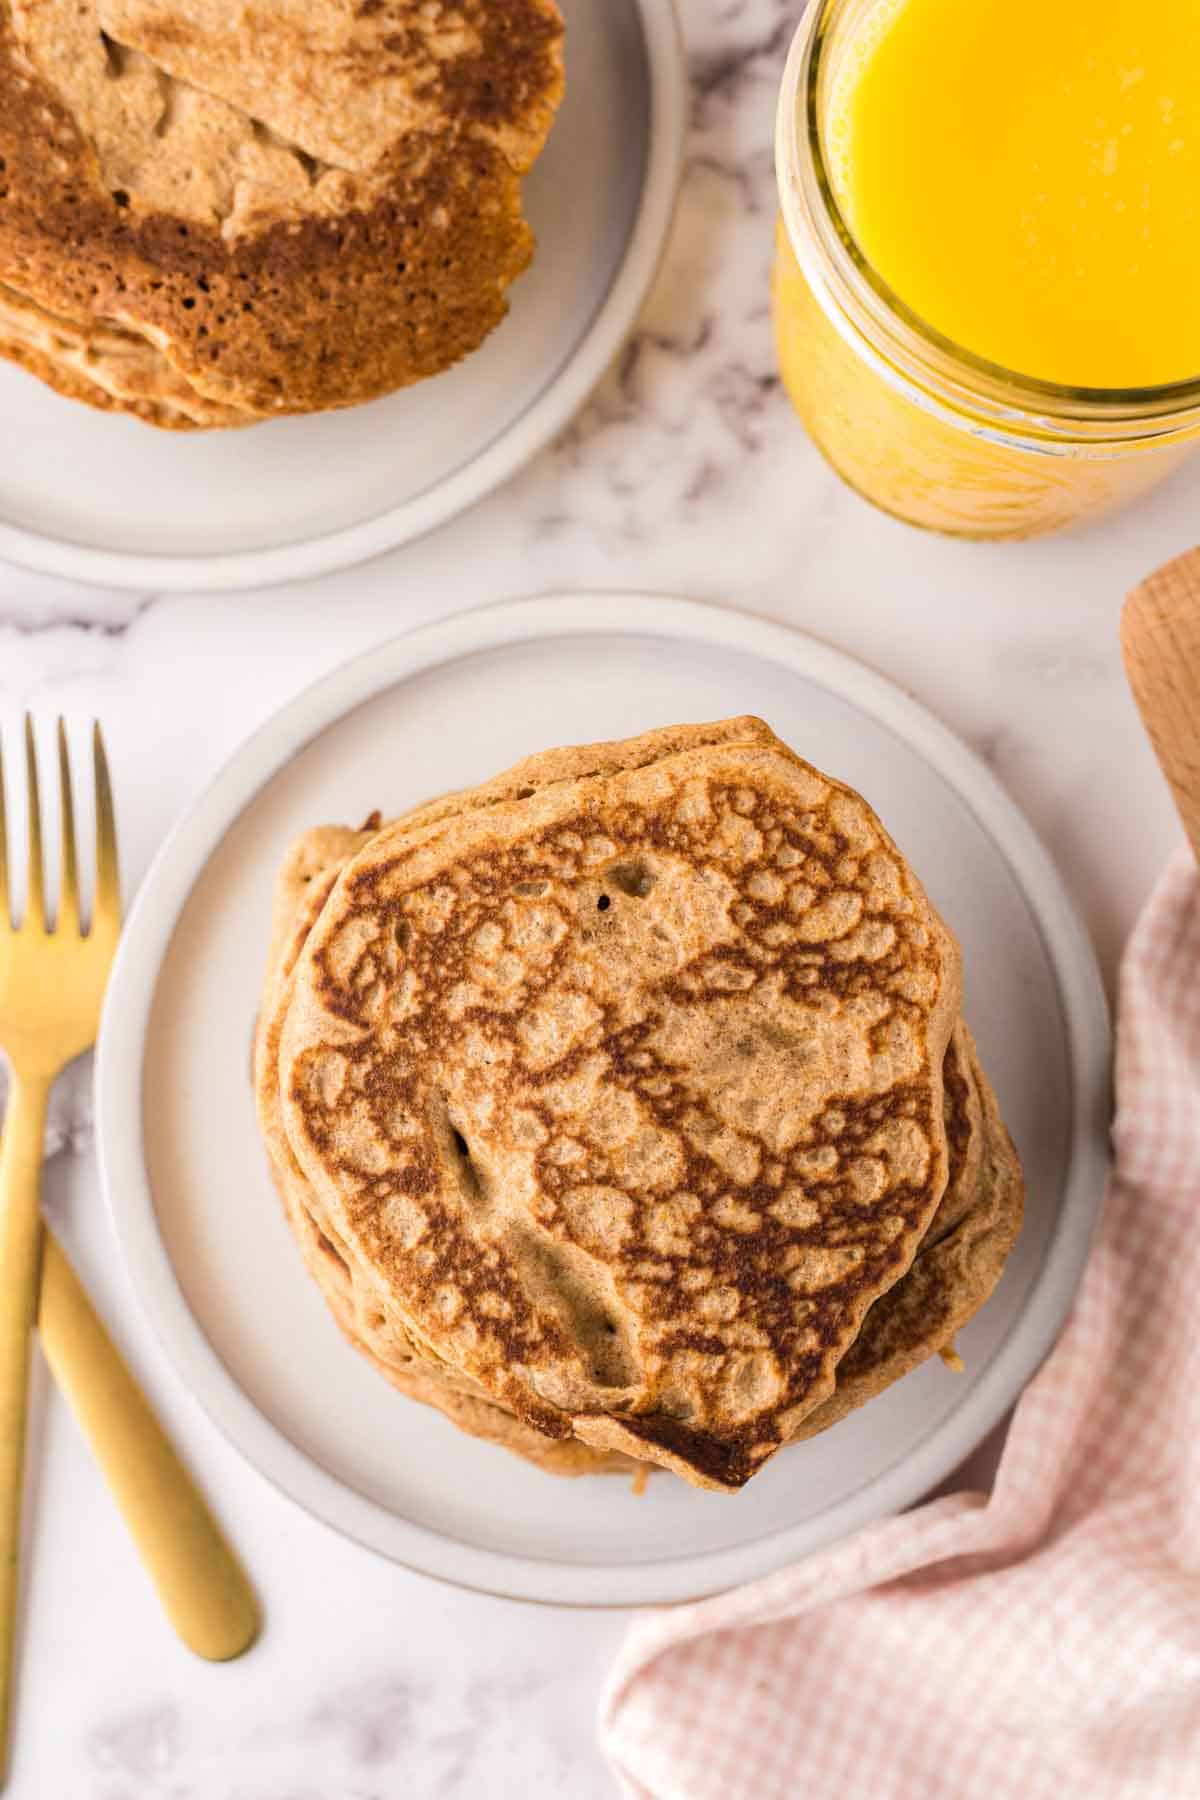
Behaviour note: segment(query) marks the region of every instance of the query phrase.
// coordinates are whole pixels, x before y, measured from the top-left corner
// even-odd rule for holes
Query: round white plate
[[[654,274],[669,229],[682,159],[688,79],[672,0],[560,0],[567,24],[567,92],[546,150],[525,184],[525,205],[540,244],[533,265],[512,289],[510,315],[478,352],[452,371],[412,389],[349,411],[276,421],[233,432],[167,433],[63,399],[12,365],[0,364],[0,411],[9,444],[22,446],[0,466],[0,558],[78,580],[154,590],[242,588],[307,577],[368,558],[435,527],[503,482],[563,428],[597,382],[632,327]]]
[[[1059,1331],[1078,1281],[1104,1184],[1109,1027],[1092,951],[1045,851],[989,773],[946,729],[888,683],[810,638],[740,614],[668,599],[611,594],[537,599],[461,616],[376,649],[305,692],[242,748],[163,847],[138,897],[114,972],[100,1040],[97,1110],[103,1172],[118,1235],[146,1310],[187,1384],[234,1443],[287,1494],[353,1538],[433,1575],[506,1595],[570,1604],[679,1601],[759,1575],[918,1498],[957,1466],[1012,1403]],[[964,944],[967,1012],[1027,1168],[1028,1221],[997,1293],[959,1339],[969,1372],[955,1376],[936,1359],[813,1442],[785,1449],[735,1498],[658,1476],[639,1499],[622,1480],[598,1477],[564,1484],[458,1432],[438,1414],[399,1396],[341,1338],[290,1241],[257,1135],[247,1069],[276,868],[293,836],[312,824],[402,811],[435,792],[473,784],[533,750],[749,711],[763,715],[801,754],[860,788],[879,811]]]

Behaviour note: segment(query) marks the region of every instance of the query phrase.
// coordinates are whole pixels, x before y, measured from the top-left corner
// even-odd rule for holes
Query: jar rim
[[[832,34],[849,0],[811,0],[794,36],[783,77],[776,120],[776,174],[783,219],[794,255],[832,322],[894,385],[898,377],[919,403],[995,428],[1002,437],[1059,439],[1065,426],[1100,445],[1145,437],[1160,443],[1191,433],[1200,422],[1200,376],[1168,385],[1134,388],[1084,388],[1026,376],[981,357],[943,335],[912,310],[869,263],[842,212],[826,162],[819,109],[821,75]]]

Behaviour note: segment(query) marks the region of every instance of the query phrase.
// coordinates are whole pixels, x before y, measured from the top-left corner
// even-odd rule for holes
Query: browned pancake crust
[[[344,1172],[315,1182],[353,1261],[375,1270],[416,1338],[538,1429],[660,1462],[708,1486],[739,1487],[833,1388],[836,1365],[871,1303],[907,1269],[947,1183],[940,1072],[958,998],[957,949],[864,802],[796,760],[757,720],[564,753],[597,773],[528,788],[529,802],[502,802],[436,824],[381,833],[344,874],[300,961],[310,993],[321,997],[320,1043],[308,1026],[282,1055],[290,1133],[302,1163]],[[461,927],[442,921],[428,943],[405,895],[421,893],[454,910],[443,866],[460,896],[558,893],[586,919],[605,883],[618,889],[639,849],[663,883],[641,906],[620,903],[611,922],[585,925],[568,948],[591,964],[594,1001],[603,1015],[604,959],[647,970],[644,934],[676,906],[707,906],[705,860],[726,858],[741,882],[733,941],[721,950],[705,925],[676,971],[653,979],[655,1029],[614,1016],[592,1045],[619,1089],[627,1085],[680,1164],[661,1200],[628,1184],[597,1143],[565,1180],[556,1152],[536,1153],[537,1228],[519,1222],[488,1251],[467,1224],[474,1201],[450,1198],[461,1180],[450,1131],[461,1123],[498,1194],[514,1192],[489,1159],[514,1153],[484,1134],[463,1093],[436,1132],[437,1169],[425,1170],[424,1125],[404,1129],[386,1179],[363,1182],[356,1137],[368,1120],[359,1101],[335,1124],[326,1109],[339,1083],[371,1099],[369,1136],[395,1118],[423,1119],[423,1098],[397,1084],[402,1061],[436,1085],[445,1078],[428,1008],[409,1017],[395,1049],[378,1042],[360,997],[413,977],[424,994],[468,979],[481,912],[467,905]],[[795,1172],[773,1143],[778,1107],[764,1114],[761,1174],[725,1169],[711,1079],[685,1065],[732,1028],[756,1037],[756,1083],[783,1077],[772,1030],[737,993],[782,982],[772,1017],[810,1019],[809,1002],[840,1008],[872,1066],[873,1098],[839,1080],[834,1027],[832,1081]],[[615,1198],[624,1248],[574,1207],[581,1179]],[[469,1003],[446,1043],[454,1052],[507,1014]],[[702,1022],[698,1046],[654,1049],[672,1017]],[[824,911],[871,869],[865,902],[826,928]],[[540,1077],[521,1075],[519,1118],[543,1114]],[[570,862],[583,842],[608,844],[592,875]],[[551,1081],[569,1084],[582,1062],[555,1053]],[[689,1224],[670,1192],[699,1196],[700,1222]],[[801,876],[816,887],[786,906],[784,889]],[[538,1128],[556,1142],[557,1101]],[[526,1024],[539,1003],[533,989],[521,1002]],[[891,1063],[894,1031],[908,1047]],[[386,1082],[371,1072],[383,1054]]]
[[[794,1442],[815,1436],[857,1409],[952,1342],[994,1291],[1021,1227],[1024,1207],[1024,1182],[1020,1162],[966,1028],[960,1025],[957,1037],[968,1058],[958,1098],[962,1106],[971,1087],[979,1098],[979,1125],[973,1136],[981,1154],[972,1158],[976,1172],[969,1186],[953,1181],[948,1192],[952,1203],[936,1214],[921,1250],[903,1280],[876,1302],[839,1366],[835,1393],[801,1423]],[[968,1147],[960,1136],[960,1153]]]
[[[592,1474],[636,1474],[639,1465],[625,1455],[597,1451],[575,1439],[550,1439],[435,1363],[426,1361],[415,1346],[394,1330],[388,1330],[381,1312],[364,1317],[345,1261],[302,1206],[297,1205],[294,1190],[273,1170],[285,1212],[306,1264],[344,1338],[399,1392],[444,1414],[460,1431],[505,1449],[546,1472],[568,1478]]]
[[[949,1171],[946,1189],[911,1270],[868,1313],[859,1336],[838,1366],[835,1393],[801,1423],[797,1439],[825,1430],[950,1342],[992,1291],[1019,1228],[1023,1195],[1020,1168],[967,1029],[958,1023],[942,1070]],[[363,1281],[317,1223],[321,1205],[299,1171],[272,1163],[276,1181],[307,1266],[347,1339],[400,1391],[447,1414],[458,1426],[556,1474],[631,1472],[632,1460],[570,1440],[550,1439],[504,1410],[444,1365],[423,1360],[422,1350],[386,1319],[378,1292],[365,1303]],[[360,832],[316,827],[299,840],[280,872],[259,1047],[266,1080],[260,1087],[260,1107],[271,1104],[269,1066],[277,1047],[277,997],[342,867],[379,825],[376,816]],[[462,802],[454,795],[409,814],[409,822],[444,818]],[[511,796],[521,781],[512,777],[476,794],[480,804]]]
[[[943,1112],[948,1152],[948,1178],[946,1188],[923,1241],[927,1245],[948,1234],[975,1204],[983,1157],[983,1109],[979,1081],[982,1075],[969,1031],[960,1018],[953,1032],[943,1066]]]
[[[637,1466],[629,1457],[597,1451],[579,1441],[550,1439],[493,1402],[474,1384],[424,1355],[420,1347],[386,1311],[387,1301],[348,1260],[349,1248],[327,1236],[328,1223],[313,1192],[291,1158],[284,1154],[278,1133],[267,1134],[272,1176],[305,1263],[345,1338],[400,1392],[445,1414],[460,1430],[505,1449],[547,1472],[565,1476],[601,1473],[634,1473]],[[361,828],[321,827],[309,831],[295,844],[280,872],[272,924],[264,1002],[254,1042],[259,1109],[275,1107],[269,1074],[278,1048],[279,1018],[278,998],[343,865],[374,833],[380,822],[376,814]]]
[[[448,65],[424,100],[444,114],[442,124],[400,134],[366,181],[345,177],[343,205],[295,212],[229,238],[217,224],[143,207],[104,185],[96,152],[60,95],[28,62],[6,0],[0,0],[0,278],[50,312],[82,323],[102,317],[143,335],[200,394],[262,416],[352,405],[436,374],[476,348],[505,314],[505,290],[531,259],[532,236],[520,210],[520,176],[544,139],[561,91],[561,23],[551,0],[456,0],[480,38],[481,52]],[[415,0],[362,0],[358,13],[380,57],[406,57],[406,37],[420,11]],[[48,367],[52,359],[23,351],[15,358],[68,393],[106,408],[121,404]],[[124,410],[184,428],[190,421],[133,399]],[[380,11],[393,15],[395,29],[380,36]]]

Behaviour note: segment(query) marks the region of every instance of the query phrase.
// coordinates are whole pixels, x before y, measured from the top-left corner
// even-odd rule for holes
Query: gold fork
[[[0,760],[0,1045],[8,1056],[12,1083],[0,1154],[0,1783],[6,1770],[12,1688],[30,1340],[36,1314],[47,1356],[99,1459],[170,1617],[186,1642],[203,1656],[225,1658],[239,1654],[256,1636],[259,1615],[253,1593],[198,1490],[178,1459],[84,1294],[64,1254],[51,1238],[44,1256],[39,1190],[47,1107],[52,1084],[65,1065],[93,1044],[121,921],[113,802],[100,726],[93,727],[96,834],[96,881],[90,928],[83,932],[70,767],[64,721],[57,723],[61,825],[61,885],[54,929],[47,922],[37,761],[31,719],[25,716],[28,798],[28,870],[24,916],[19,929],[12,926],[8,884],[3,768]]]

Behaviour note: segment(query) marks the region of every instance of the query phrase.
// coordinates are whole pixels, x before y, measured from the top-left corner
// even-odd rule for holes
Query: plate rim
[[[33,572],[124,590],[229,592],[313,578],[362,563],[419,538],[470,507],[510,479],[566,427],[604,375],[636,323],[665,252],[682,176],[688,116],[688,70],[677,0],[634,0],[642,24],[649,77],[650,119],[644,177],[636,214],[619,266],[590,324],[563,366],[522,412],[477,454],[407,500],[331,532],[252,550],[207,553],[135,552],[77,543],[0,519],[0,558]]]
[[[1065,1323],[1084,1267],[1104,1194],[1108,1161],[1105,1133],[1111,1064],[1109,1013],[1094,948],[1053,861],[1029,821],[976,753],[917,700],[858,660],[793,627],[706,602],[625,590],[550,594],[495,603],[398,635],[313,682],[247,738],[169,832],[149,867],[128,917],[109,985],[97,1048],[95,1118],[100,1171],[113,1228],[142,1313],[185,1386],[233,1447],[283,1494],[351,1539],[425,1575],[505,1598],[592,1607],[678,1603],[741,1585],[915,1503],[958,1467],[1003,1417],[1036,1372]],[[314,1462],[259,1410],[221,1360],[185,1299],[158,1228],[142,1139],[142,1075],[147,1032],[161,966],[188,896],[233,822],[290,758],[355,707],[428,670],[474,653],[547,639],[590,635],[659,637],[755,655],[819,684],[897,733],[946,780],[998,847],[1029,905],[1057,980],[1070,1061],[1072,1115],[1067,1178],[1048,1251],[1012,1331],[959,1405],[893,1465],[818,1517],[725,1549],[620,1566],[566,1563],[480,1548],[405,1521]]]

